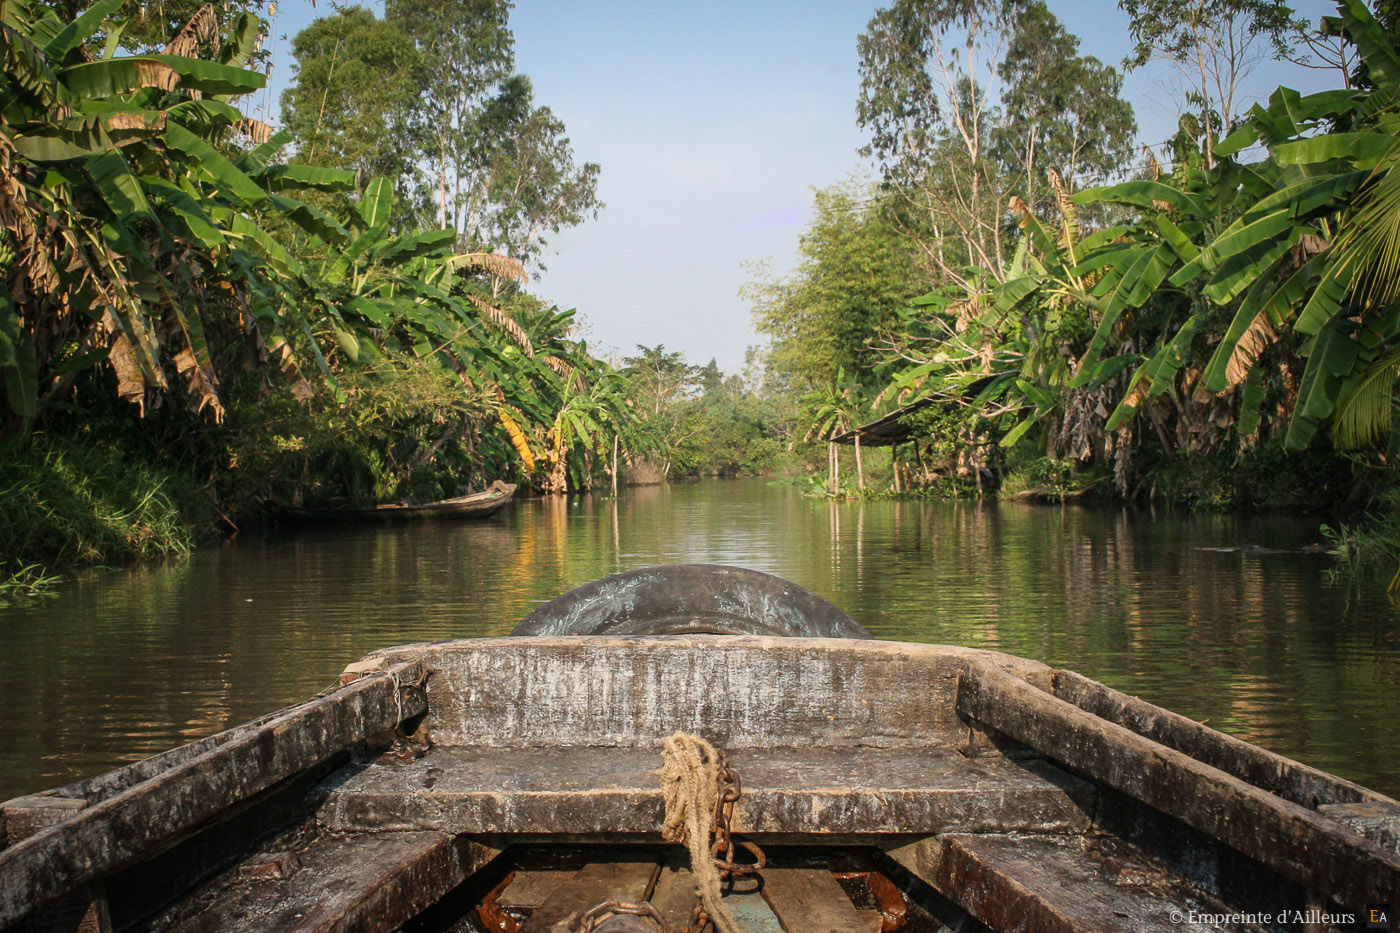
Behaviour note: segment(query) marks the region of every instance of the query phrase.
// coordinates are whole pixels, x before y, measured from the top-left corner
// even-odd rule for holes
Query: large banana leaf
[[[1138,180],[1118,184],[1093,188],[1076,193],[1071,200],[1080,205],[1099,202],[1123,204],[1153,209],[1161,202],[1184,211],[1190,216],[1199,216],[1202,212],[1202,207],[1196,198],[1183,191],[1160,182],[1147,180]]]
[[[192,169],[214,184],[220,193],[249,205],[255,205],[266,199],[267,193],[244,173],[239,170],[207,141],[174,121],[169,121],[163,137],[167,145],[193,158]]]
[[[87,160],[86,169],[97,190],[116,216],[125,220],[140,217],[154,221],[154,215],[141,184],[119,151],[111,150]]]
[[[100,0],[67,25],[45,44],[43,51],[47,58],[55,62],[62,62],[68,55],[96,32],[105,20],[124,5],[125,0]]]
[[[1299,387],[1298,399],[1285,441],[1290,448],[1299,449],[1307,447],[1320,426],[1333,412],[1345,381],[1355,372],[1361,349],[1349,332],[1355,326],[1345,319],[1333,318],[1311,342],[1307,365]]]
[[[278,164],[268,166],[254,173],[255,179],[270,191],[279,192],[304,189],[313,189],[331,192],[352,191],[356,177],[352,171],[294,164]],[[279,134],[267,143],[247,153],[239,163],[250,170],[259,165],[266,165],[265,161],[259,163],[257,159],[269,157],[288,141]]]

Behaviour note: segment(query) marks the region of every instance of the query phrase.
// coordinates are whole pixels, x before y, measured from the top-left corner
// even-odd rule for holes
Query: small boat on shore
[[[295,706],[107,774],[0,804],[0,929],[389,931],[649,933],[706,929],[838,933],[958,931],[1393,930],[1400,901],[1400,803],[1354,783],[1271,753],[1081,676],[994,651],[876,640],[836,607],[794,584],[748,570],[695,565],[637,571],[589,584],[535,610],[512,636],[390,647],[349,665],[337,686]],[[700,852],[667,842],[701,810]],[[723,754],[687,772],[675,749],[711,747]]]
[[[399,522],[423,520],[485,518],[498,512],[510,503],[517,486],[497,480],[487,490],[458,497],[422,504],[405,504],[393,503],[361,508],[346,506],[293,506],[277,505],[275,511],[279,519],[296,524]]]

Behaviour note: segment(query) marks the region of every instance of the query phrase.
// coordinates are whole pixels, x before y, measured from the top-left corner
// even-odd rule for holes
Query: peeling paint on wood
[[[301,868],[290,877],[265,873],[252,877],[240,870],[237,881],[218,899],[173,929],[173,933],[339,933],[395,930],[461,882],[494,853],[473,851],[469,844],[438,833],[377,833],[345,837],[323,836],[300,853]]]
[[[429,711],[422,729],[434,744],[515,747],[545,745],[638,745],[679,730],[703,734],[718,746],[730,749],[779,745],[952,746],[969,741],[968,728],[955,714],[953,699],[959,676],[969,658],[979,658],[1048,686],[1051,668],[1011,656],[954,647],[857,640],[688,635],[640,640],[604,637],[475,639],[393,649],[379,654],[397,661],[420,660],[431,673],[428,680]]]
[[[995,930],[1018,930],[1057,933],[1084,931],[1115,931],[1119,933],[1170,933],[1183,928],[1182,919],[1194,911],[1200,914],[1226,913],[1228,909],[1114,839],[1077,836],[1033,836],[952,834],[889,852],[897,861]],[[1265,924],[1231,924],[1229,929],[1250,930],[1269,929]],[[1213,924],[1185,925],[1190,929],[1218,929]]]

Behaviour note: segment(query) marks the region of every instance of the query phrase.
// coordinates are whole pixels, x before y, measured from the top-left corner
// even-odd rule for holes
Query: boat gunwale
[[[452,498],[417,504],[387,503],[364,507],[306,506],[277,505],[277,515],[293,521],[312,522],[364,522],[433,517],[488,517],[512,501],[518,486],[497,480],[486,490]]]
[[[648,637],[584,636],[512,636],[409,644],[372,652],[346,670],[341,687],[205,740],[207,749],[180,757],[178,748],[126,768],[130,770],[165,759],[171,765],[116,791],[117,781],[88,786],[108,794],[46,829],[0,850],[0,928],[22,916],[34,902],[162,851],[232,805],[315,762],[234,781],[237,792],[205,802],[199,814],[163,831],[117,846],[114,828],[131,829],[133,816],[121,809],[154,789],[179,794],[172,782],[181,774],[216,780],[228,763],[264,742],[270,761],[276,749],[303,741],[292,728],[315,708],[340,703],[353,694],[373,690],[384,722],[363,720],[322,751],[333,753],[429,708],[431,697],[419,692],[422,705],[404,703],[406,680],[426,679],[429,693],[441,658],[458,651],[497,651],[526,656],[543,648],[645,654],[685,651],[780,651],[798,662],[819,652],[880,657],[945,658],[955,661],[954,711],[966,724],[969,753],[999,754],[996,736],[1001,734],[1208,835],[1312,889],[1344,894],[1351,907],[1390,884],[1390,895],[1400,894],[1400,857],[1329,816],[1173,746],[1058,695],[1073,684],[1082,700],[1084,681],[1118,697],[1133,700],[1081,675],[1062,679],[1046,664],[986,649],[872,640],[690,634]],[[1174,728],[1208,748],[1243,756],[1249,767],[1319,778],[1334,789],[1338,803],[1362,799],[1400,807],[1389,798],[1171,713]],[[1238,807],[1250,828],[1193,816],[1192,807],[1201,802]],[[108,826],[107,836],[90,838],[71,853],[67,834],[92,823]],[[1310,847],[1347,854],[1345,873],[1306,857]],[[1142,775],[1159,773],[1171,779],[1180,799],[1141,785]]]

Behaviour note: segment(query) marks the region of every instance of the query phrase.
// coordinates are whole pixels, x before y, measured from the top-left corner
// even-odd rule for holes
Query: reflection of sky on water
[[[746,479],[627,490],[618,502],[594,498],[523,501],[489,522],[390,528],[327,528],[244,538],[170,566],[85,574],[36,607],[0,609],[7,649],[0,659],[0,799],[97,771],[224,728],[309,695],[330,683],[345,664],[374,648],[415,641],[504,634],[530,609],[576,585],[619,571],[657,563],[701,561],[740,565],[781,575],[836,602],[880,637],[992,647],[1069,667],[1259,743],[1394,793],[1400,792],[1400,730],[1391,711],[1400,669],[1400,615],[1383,599],[1384,580],[1362,589],[1326,582],[1326,556],[1210,551],[1210,547],[1292,548],[1316,540],[1316,520],[1140,514],[1027,506],[905,502],[832,503],[802,498],[793,488]]]

